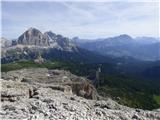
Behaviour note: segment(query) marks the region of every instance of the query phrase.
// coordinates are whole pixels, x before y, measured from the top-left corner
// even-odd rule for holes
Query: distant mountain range
[[[89,40],[85,40],[77,38],[73,38],[75,39],[73,40],[79,47],[92,51],[99,53],[103,55],[109,55],[117,57],[126,57],[124,56],[132,57],[136,59],[145,60],[152,60],[152,61],[156,60],[160,60],[160,40],[159,42],[158,38],[148,37],[141,37],[133,38],[128,35],[124,34],[119,36],[109,38]]]
[[[78,38],[78,37],[71,39],[68,38],[58,34],[53,33],[52,31],[48,31],[44,33],[43,33],[39,30],[35,28],[30,28],[27,30],[16,39],[11,41],[12,40],[8,40],[5,38],[1,38],[2,56],[1,61],[2,59],[2,63],[9,62],[17,60],[26,59],[35,59],[39,53],[42,57],[46,59],[53,59],[74,60],[84,62],[108,62],[117,59],[126,59],[131,58],[139,60],[147,60],[151,61],[160,60],[160,43],[158,39],[150,37],[138,37],[133,39],[133,38],[128,35],[124,34],[119,36],[109,38],[89,40],[83,40]]]

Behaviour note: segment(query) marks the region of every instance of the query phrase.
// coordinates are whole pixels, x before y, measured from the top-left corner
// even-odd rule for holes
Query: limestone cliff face
[[[38,29],[34,28],[31,28],[29,29],[22,34],[18,39],[18,42],[16,43],[24,45],[29,45],[44,46],[49,46],[49,41]]]
[[[34,46],[32,45],[37,46],[46,47],[51,48],[49,47],[54,48],[61,50],[67,51],[71,51],[76,49],[76,45],[71,42],[70,39],[61,35],[57,35],[51,31],[45,32],[44,34],[37,29],[35,28],[30,28],[21,35],[20,36],[17,41],[18,42],[14,45],[24,45],[28,46],[29,45]]]
[[[65,50],[69,51],[76,50],[77,49],[76,45],[72,42],[71,41],[70,39],[61,35],[58,35],[52,32],[52,31],[48,31],[43,34],[49,39],[50,46],[54,48],[56,48],[62,50],[64,50],[67,51]]]

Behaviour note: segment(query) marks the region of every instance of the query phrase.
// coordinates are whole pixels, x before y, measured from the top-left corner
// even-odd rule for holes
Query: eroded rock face
[[[54,33],[50,31],[44,33],[44,34],[39,30],[35,28],[33,28],[31,27],[22,34],[19,36],[18,40],[14,41],[13,42],[12,46],[16,46],[19,47],[19,45],[23,45],[29,47],[41,47],[54,48],[58,50],[67,51],[77,51],[77,46],[68,38],[61,35],[57,35]]]
[[[32,88],[33,87],[31,87],[27,84],[26,83],[22,83],[11,81],[2,81],[2,87],[3,89],[1,91],[1,101],[8,101],[13,102],[19,100],[23,98],[27,98],[31,97],[29,95],[30,93],[28,92],[33,91]]]
[[[43,46],[49,46],[49,41],[39,30],[34,28],[31,28],[29,29],[22,34],[18,39],[18,44],[26,45],[30,45]]]
[[[64,92],[60,89],[54,89],[53,86],[50,86],[38,84],[30,84],[17,81],[15,81],[1,80],[2,86],[2,93],[0,117],[4,120],[13,119],[20,120],[24,119],[31,120],[159,120],[160,118],[160,112],[158,111],[151,111],[137,110],[120,105],[114,101],[110,99],[105,100],[94,100],[86,99],[82,97],[79,97],[74,94],[69,94],[64,91]],[[3,99],[3,96],[13,96],[18,99],[11,100]]]
[[[50,47],[56,48],[61,50],[68,51],[75,51],[76,50],[77,52],[77,46],[68,38],[61,35],[57,35],[51,31],[48,31],[43,34],[47,37],[45,38],[48,38],[49,39]]]
[[[78,95],[88,99],[97,99],[98,95],[95,88],[94,87],[90,81],[85,78],[81,77],[79,77],[70,73],[69,71],[59,70],[49,70],[45,68],[29,68],[31,69],[26,69],[11,71],[6,73],[2,73],[2,78],[6,80],[10,80],[20,82],[26,83],[34,85],[34,84],[37,85],[43,86],[58,90],[64,91]]]

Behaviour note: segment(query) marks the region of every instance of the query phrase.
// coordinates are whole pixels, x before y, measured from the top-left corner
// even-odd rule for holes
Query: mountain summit
[[[49,40],[49,43],[50,47],[55,48],[59,48],[57,49],[70,51],[73,49],[76,49],[76,45],[75,45],[71,42],[69,38],[65,37],[64,37],[61,35],[57,35],[51,31],[48,31],[44,33],[45,37]]]
[[[59,49],[57,50],[71,51],[76,49],[76,45],[73,44],[70,40],[70,39],[61,35],[58,35],[54,33],[51,31],[45,32],[44,34],[39,30],[35,28],[31,28],[33,27],[30,28],[21,35],[20,36],[17,41],[18,46],[19,45],[32,46],[45,47]]]
[[[125,56],[132,57],[139,60],[145,60],[154,61],[160,59],[158,58],[159,54],[159,49],[160,43],[157,38],[147,37],[141,37],[133,38],[130,36],[126,34],[124,34],[117,36],[113,37],[94,40],[87,41],[83,42],[76,42],[79,47],[92,51],[93,51],[106,56],[109,55],[116,57],[123,57]],[[81,39],[77,40],[75,41],[82,41]]]
[[[25,45],[29,45],[44,46],[49,46],[49,41],[38,29],[34,28],[30,27],[32,28],[30,28],[21,35],[18,39],[17,43],[20,44]]]

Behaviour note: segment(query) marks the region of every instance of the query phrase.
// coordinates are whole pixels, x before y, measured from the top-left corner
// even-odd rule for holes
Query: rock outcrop
[[[6,73],[2,73],[2,78],[6,80],[11,80],[13,81],[27,83],[33,85],[37,85],[45,87],[47,87],[58,90],[71,92],[79,96],[90,99],[97,99],[98,97],[96,90],[90,81],[85,78],[81,77],[79,77],[70,73],[69,71],[59,70],[49,70],[45,68],[29,68],[31,69],[26,69],[11,71]]]
[[[11,81],[1,80],[2,86],[2,90],[1,107],[0,116],[3,120],[14,119],[19,120],[23,119],[32,120],[159,120],[160,118],[160,112],[156,111],[147,111],[136,109],[129,108],[124,106],[122,106],[110,99],[105,100],[94,100],[86,99],[82,97],[79,97],[74,94],[64,92],[60,90],[56,90],[51,87],[47,87],[36,85],[32,85],[20,82],[15,81]]]
[[[1,82],[2,86],[1,93],[1,106],[0,117],[4,120],[13,119],[20,120],[24,119],[31,120],[160,120],[160,110],[150,111],[146,111],[139,109],[135,109],[123,106],[110,99],[101,100],[91,99],[86,99],[86,96],[81,97],[76,95],[78,95],[76,91],[83,91],[89,94],[89,91],[96,92],[93,85],[89,81],[84,78],[79,77],[74,75],[69,72],[62,70],[49,70],[40,68],[38,69],[25,69],[13,71],[5,73],[2,73],[2,78]]]

